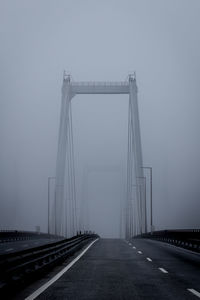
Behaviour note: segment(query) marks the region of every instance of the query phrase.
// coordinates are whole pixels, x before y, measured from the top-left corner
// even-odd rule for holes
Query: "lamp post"
[[[138,204],[137,202],[138,216],[138,231],[136,229],[136,221],[134,222],[135,228],[135,234],[136,232],[138,233],[139,231],[141,235],[142,231],[142,221],[141,206],[141,184],[135,184],[131,186],[136,187],[136,190],[139,186],[140,203]]]
[[[144,207],[145,205],[145,213],[144,217],[145,221],[145,233],[147,233],[147,211],[146,196],[146,177],[135,177],[139,179],[143,179],[144,181],[144,191],[145,203]]]
[[[51,180],[57,178],[55,177],[48,177],[48,234],[50,234],[50,184]]]
[[[141,167],[142,169],[146,169],[150,171],[150,223],[151,235],[153,232],[153,210],[152,195],[152,167]]]

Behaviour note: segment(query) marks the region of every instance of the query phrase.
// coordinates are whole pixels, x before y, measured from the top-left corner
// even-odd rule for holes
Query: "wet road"
[[[182,300],[187,299],[198,299],[200,296],[200,255],[198,254],[163,243],[144,239],[136,239],[126,243],[124,240],[112,239],[101,239],[94,243],[91,247],[77,262],[56,281],[37,297],[37,299],[82,299],[86,300],[91,299],[99,300],[108,299],[157,299],[161,300],[170,299]]]

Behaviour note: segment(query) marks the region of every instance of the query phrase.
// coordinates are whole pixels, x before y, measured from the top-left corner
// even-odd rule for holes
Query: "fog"
[[[0,0],[0,165],[0,229],[13,229],[34,230],[38,224],[43,232],[47,232],[47,209],[48,191],[47,186],[48,176],[55,176],[61,97],[61,90],[64,68],[74,81],[122,81],[127,79],[127,75],[136,71],[143,158],[143,166],[153,166],[153,220],[155,229],[180,228],[196,228],[200,226],[199,212],[200,206],[200,141],[199,136],[200,120],[199,116],[200,106],[199,97],[200,75],[200,2],[196,0],[145,0],[100,0],[70,0],[66,1],[40,0]],[[78,216],[80,221],[87,215],[88,227],[106,237],[120,237],[120,204],[126,196],[126,177],[128,126],[128,96],[112,95],[80,95],[73,98],[72,107]],[[147,171],[147,201],[149,204],[149,176]],[[81,203],[87,198],[85,216]]]

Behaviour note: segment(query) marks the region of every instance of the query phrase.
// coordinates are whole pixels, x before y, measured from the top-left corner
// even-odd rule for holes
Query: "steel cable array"
[[[51,214],[51,224],[53,224],[51,233],[54,233],[61,236],[70,237],[75,235],[78,229],[77,226],[76,201],[75,174],[74,157],[73,134],[72,118],[71,103],[72,96],[70,92],[70,84],[63,84],[62,93],[62,98],[60,120],[60,124],[58,146],[56,173],[55,196],[55,202],[51,205],[54,207],[53,214]]]
[[[136,79],[131,77],[129,79],[129,86],[130,90],[129,95],[128,127],[128,142],[127,165],[127,198],[126,202],[125,225],[125,234],[126,238],[140,234],[145,231],[146,224],[145,223],[146,210],[144,189],[140,181],[141,178],[143,178],[142,159],[142,153],[140,133],[139,116],[137,98],[137,92]]]
[[[129,81],[123,83],[76,83],[70,81],[70,76],[65,75],[63,80],[62,95],[58,149],[56,168],[55,204],[54,207],[55,213],[53,217],[55,221],[55,231],[51,233],[68,237],[73,236],[77,229],[76,204],[75,182],[73,144],[71,104],[72,98],[77,94],[129,94],[128,148],[127,169],[127,195],[125,211],[125,237],[127,238],[145,232],[147,227],[146,216],[145,190],[141,180],[143,176],[142,152],[141,143],[139,117],[137,98],[137,88],[135,76],[129,75]]]

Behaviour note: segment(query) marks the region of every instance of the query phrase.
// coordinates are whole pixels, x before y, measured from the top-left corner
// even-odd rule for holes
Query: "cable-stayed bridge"
[[[53,199],[49,199],[48,220],[48,234],[42,234],[30,232],[0,232],[0,294],[2,299],[143,299],[195,299],[200,298],[200,230],[177,230],[153,231],[152,206],[152,167],[143,165],[137,97],[136,77],[131,74],[126,82],[74,82],[69,75],[64,75],[63,82],[58,147],[55,177],[49,178],[49,193],[52,189]],[[120,207],[120,225],[121,239],[103,239],[93,232],[93,228],[88,228],[86,212],[80,221],[77,212],[73,133],[71,103],[74,97],[79,94],[124,94],[129,95],[128,127],[127,179],[126,196]],[[144,169],[150,170],[150,224],[147,224],[146,181],[144,174]],[[95,171],[119,172],[118,168],[111,166],[96,166],[85,169],[84,178],[86,182],[89,173]],[[51,185],[51,179],[55,180],[53,187]]]
[[[122,82],[72,82],[70,76],[65,75],[63,80],[61,112],[60,117],[60,124],[57,159],[55,191],[55,200],[53,212],[51,215],[51,220],[52,228],[51,232],[60,235],[69,236],[74,235],[77,230],[79,231],[86,227],[82,224],[83,228],[78,228],[76,212],[75,174],[74,167],[73,142],[72,122],[71,111],[71,100],[78,94],[129,94],[128,132],[128,145],[127,168],[127,196],[121,208],[126,212],[123,215],[122,229],[123,235],[128,238],[134,235],[146,232],[147,228],[147,222],[144,184],[143,179],[144,179],[142,159],[142,154],[140,132],[137,96],[137,91],[136,78],[130,75],[128,81]]]

